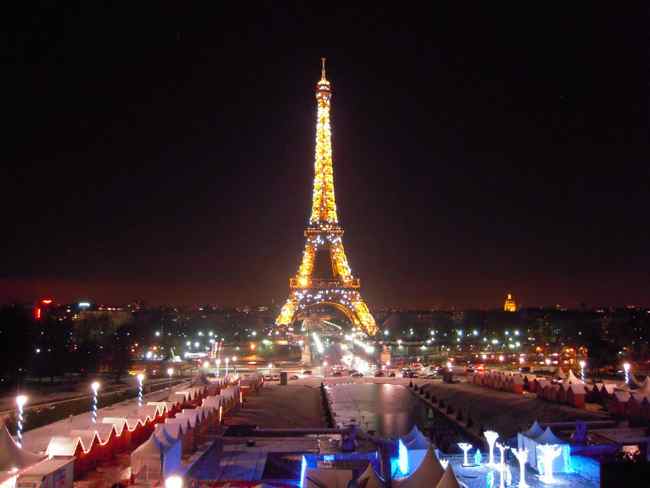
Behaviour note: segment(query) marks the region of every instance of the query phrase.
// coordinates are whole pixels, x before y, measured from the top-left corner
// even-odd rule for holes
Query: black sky
[[[371,306],[497,306],[507,290],[525,304],[650,304],[648,37],[647,8],[608,4],[606,11],[587,3],[498,5],[416,8],[337,7],[331,2],[291,8],[287,2],[247,2],[241,11],[191,8],[178,1],[161,8],[130,1],[119,8],[101,8],[95,1],[64,9],[48,2],[5,15],[4,126],[0,201],[5,237],[0,259],[0,301],[50,294],[63,301],[85,296],[106,302],[142,298],[154,302],[243,304],[285,300],[289,275],[297,269],[310,202],[315,124],[314,84],[319,74],[319,58],[326,55],[334,90],[333,109],[335,184],[348,257]]]

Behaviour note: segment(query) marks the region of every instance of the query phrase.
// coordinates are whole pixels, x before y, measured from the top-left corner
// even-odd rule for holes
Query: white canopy
[[[554,435],[550,427],[547,427],[545,431],[539,436],[534,439],[539,444],[562,444],[567,443]]]
[[[180,472],[181,468],[181,446],[180,442],[176,441],[171,444],[164,444],[155,434],[150,436],[148,440],[142,444],[131,453],[131,465],[132,471],[136,477],[143,477],[147,479],[151,478],[156,479],[165,478],[172,474]]]
[[[187,419],[189,423],[190,427],[195,428],[196,424],[200,422],[199,416],[199,412],[195,409],[184,409],[182,412],[176,415],[176,419]]]
[[[444,473],[444,474],[436,486],[436,488],[462,488],[458,481],[452,467],[450,463]]]
[[[308,468],[305,475],[306,485],[305,483],[306,488],[319,488],[324,486],[328,488],[347,488],[350,481],[352,480],[353,474],[352,470],[336,469]]]
[[[74,456],[77,448],[81,441],[80,437],[56,436],[52,436],[49,442],[46,450],[46,454],[51,457],[56,456]]]
[[[577,384],[572,384],[568,387],[573,393],[575,395],[586,395],[586,391],[585,384],[583,383],[579,383]]]
[[[575,375],[572,370],[569,370],[569,373],[567,379],[569,382],[579,384],[585,384],[584,381],[583,381],[577,377]]]
[[[369,463],[365,471],[361,474],[357,480],[357,483],[360,488],[384,488],[384,483],[375,472],[373,468],[371,463]]]
[[[416,425],[414,425],[410,432],[401,438],[403,443],[409,450],[418,449],[427,449],[430,443],[426,437],[422,433]]]
[[[419,466],[406,477],[393,480],[393,486],[396,488],[416,488],[430,486],[435,486],[443,478],[444,470],[430,445]]]
[[[522,434],[528,437],[534,438],[538,437],[543,434],[544,431],[536,420],[535,420],[531,427],[526,431]]]
[[[3,424],[0,430],[0,471],[6,471],[15,467],[21,469],[31,465],[43,459],[43,456],[32,453],[18,446],[7,430],[6,425]]]
[[[644,380],[639,386],[638,391],[645,395],[650,395],[650,376],[649,376],[644,379]]]

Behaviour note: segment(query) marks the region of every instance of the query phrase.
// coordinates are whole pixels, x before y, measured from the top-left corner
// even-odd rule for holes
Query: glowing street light
[[[536,447],[541,454],[543,467],[543,474],[539,477],[545,484],[553,484],[555,481],[553,474],[553,462],[561,453],[562,447],[554,444],[545,444]]]
[[[165,481],[164,486],[166,488],[182,488],[183,486],[183,478],[177,475],[173,475],[168,477]]]
[[[205,360],[207,361],[204,361],[202,365],[204,369],[208,369],[210,365],[209,361]]]
[[[581,379],[584,383],[585,379],[585,371],[586,361],[584,360],[580,360],[579,363],[580,369]]]
[[[22,447],[22,433],[24,422],[24,407],[28,400],[27,396],[23,395],[18,395],[15,399],[18,411],[17,421],[16,436],[17,440],[16,443],[19,447]]]
[[[92,423],[97,423],[98,398],[98,392],[100,388],[100,383],[96,381],[91,384],[91,389],[93,393],[92,403],[91,416]]]
[[[138,407],[142,407],[143,405],[143,383],[145,378],[144,374],[141,373],[137,375],[138,385]]]
[[[174,374],[174,369],[170,367],[170,368],[167,369],[167,374],[169,378],[169,387],[171,390],[172,384],[172,378]]]
[[[528,488],[528,485],[525,480],[525,467],[528,457],[528,449],[524,448],[519,448],[511,450],[517,459],[519,463],[520,472],[519,479],[518,488]]]
[[[484,436],[488,442],[489,450],[489,456],[488,465],[493,467],[495,466],[494,459],[494,447],[495,443],[499,436],[498,432],[492,431],[485,431]]]
[[[499,488],[505,488],[506,469],[505,458],[505,452],[510,447],[497,442],[496,445],[500,452],[500,461],[498,469],[500,472],[500,483]]]
[[[468,460],[468,452],[472,447],[471,443],[466,443],[462,442],[457,444],[459,448],[463,451],[464,456],[463,457],[463,466],[467,466],[469,465]]]
[[[630,383],[630,370],[631,366],[629,362],[625,362],[623,365],[625,376],[625,383],[629,385]]]

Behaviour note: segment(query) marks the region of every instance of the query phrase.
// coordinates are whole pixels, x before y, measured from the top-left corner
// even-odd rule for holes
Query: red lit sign
[[[40,320],[41,318],[42,312],[40,307],[36,307],[34,313],[36,320]]]
[[[49,305],[53,303],[53,300],[51,299],[43,299],[41,300],[42,304]]]

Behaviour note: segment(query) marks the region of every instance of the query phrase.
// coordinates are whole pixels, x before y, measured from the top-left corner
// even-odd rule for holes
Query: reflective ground
[[[427,410],[424,406],[405,386],[389,384],[369,384],[352,383],[332,385],[329,387],[337,416],[335,422],[348,423],[353,420],[367,432],[372,432],[384,437],[396,437],[408,433],[415,424],[424,431],[428,429],[431,420],[427,418]]]

